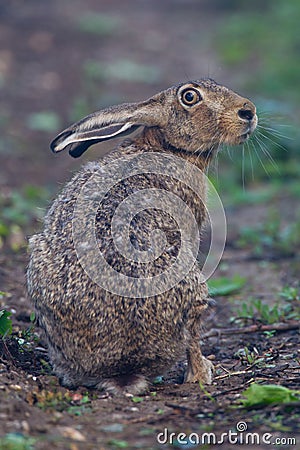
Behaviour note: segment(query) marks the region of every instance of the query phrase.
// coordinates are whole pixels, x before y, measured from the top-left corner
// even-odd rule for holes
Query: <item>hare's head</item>
[[[246,141],[256,127],[257,123],[256,108],[251,101],[209,79],[205,79],[182,84],[170,88],[141,103],[124,104],[98,111],[84,118],[71,126],[58,135],[51,144],[51,148],[55,153],[68,148],[71,156],[78,157],[92,145],[102,141],[129,134],[140,127],[150,127],[157,132],[157,136],[162,147],[183,150],[190,152],[201,152],[217,149],[221,143],[232,145],[240,144]]]

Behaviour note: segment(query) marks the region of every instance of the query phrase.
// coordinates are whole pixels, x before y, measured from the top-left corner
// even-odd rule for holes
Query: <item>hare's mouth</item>
[[[250,130],[246,132],[239,136],[239,140],[241,144],[247,141],[250,136],[253,133]]]
[[[256,128],[257,124],[257,120],[255,121],[253,121],[253,122],[239,137],[240,144],[241,144],[247,141],[252,134]]]

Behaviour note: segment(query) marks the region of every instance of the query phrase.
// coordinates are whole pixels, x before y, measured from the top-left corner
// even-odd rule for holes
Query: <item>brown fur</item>
[[[201,80],[170,88],[141,103],[120,105],[88,116],[61,133],[52,143],[52,151],[60,151],[67,147],[73,156],[79,156],[89,145],[118,135],[118,131],[122,135],[141,126],[145,127],[142,133],[130,141],[126,140],[100,162],[89,163],[69,182],[54,202],[45,219],[44,230],[30,239],[31,256],[28,271],[28,290],[34,304],[40,326],[44,331],[48,343],[50,360],[56,373],[64,385],[71,387],[83,385],[135,393],[145,389],[147,380],[161,374],[187,352],[188,368],[185,381],[211,383],[212,364],[202,356],[199,344],[201,324],[208,305],[207,289],[198,266],[194,265],[186,277],[175,286],[162,294],[144,298],[127,298],[110,293],[91,280],[80,264],[74,247],[72,225],[74,207],[80,191],[95,173],[109,171],[109,164],[126,155],[159,152],[178,156],[195,165],[205,174],[210,159],[222,143],[235,144],[244,142],[255,128],[257,121],[254,104],[211,80]],[[144,188],[166,189],[180,196],[191,209],[200,229],[205,219],[205,206],[184,183],[176,180],[176,167],[174,167],[174,178],[162,178],[152,174],[133,175],[112,188],[97,213],[95,229],[101,252],[117,271],[140,277],[151,276],[159,269],[170,266],[180,247],[180,231],[169,216],[160,211],[149,209],[140,214],[131,228],[137,249],[144,250],[150,246],[149,231],[162,228],[173,252],[163,252],[153,266],[130,262],[116,253],[110,231],[110,224],[115,208],[125,196]],[[191,88],[203,98],[193,106],[183,104],[182,93]],[[199,188],[205,197],[204,177]]]

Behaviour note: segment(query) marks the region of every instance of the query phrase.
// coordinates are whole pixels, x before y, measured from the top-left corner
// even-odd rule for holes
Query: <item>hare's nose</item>
[[[242,108],[238,110],[238,115],[242,120],[251,122],[254,117],[256,112],[255,110],[255,106],[251,104],[247,103],[245,103]]]

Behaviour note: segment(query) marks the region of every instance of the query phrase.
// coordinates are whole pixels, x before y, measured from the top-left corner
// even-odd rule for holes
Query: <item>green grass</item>
[[[215,0],[214,4],[221,7],[225,18],[215,38],[215,45],[222,61],[232,71],[241,74],[237,79],[241,91],[247,92],[258,108],[259,126],[257,134],[258,140],[252,137],[252,144],[244,146],[244,151],[240,148],[230,150],[232,160],[224,152],[220,155],[218,191],[224,193],[230,204],[248,204],[253,202],[268,201],[268,196],[277,196],[276,191],[291,185],[290,193],[299,197],[299,179],[300,175],[299,152],[300,133],[298,125],[300,92],[297,88],[300,69],[299,49],[300,41],[298,26],[300,19],[300,4],[298,0],[279,0],[275,2],[268,0],[264,2],[254,1],[250,3],[231,0],[225,4],[219,0]],[[262,183],[268,184],[269,189],[259,192]],[[275,163],[271,160],[270,156],[274,159]]]
[[[33,450],[36,439],[31,437],[25,436],[20,433],[7,433],[4,437],[0,437],[0,450]]]
[[[249,88],[256,92],[260,91],[263,95],[297,104],[300,98],[300,92],[296,88],[300,71],[300,61],[297,55],[300,43],[300,36],[298,30],[298,26],[300,19],[300,3],[296,0],[278,0],[274,2],[264,2],[263,11],[257,3],[250,9],[244,9],[240,3],[238,8],[234,7],[217,37],[217,45],[224,63],[228,64],[232,69],[235,65],[238,69],[242,63],[247,64],[248,68],[251,67],[247,81]]]
[[[300,216],[292,220],[287,223],[283,223],[283,220],[278,209],[271,208],[267,218],[263,223],[259,223],[254,226],[249,226],[241,228],[236,245],[240,248],[249,249],[253,256],[265,259],[267,258],[279,256],[290,256],[294,255],[299,251],[300,245]]]
[[[19,190],[15,189],[0,192],[0,247],[7,243],[12,250],[17,251],[26,244],[26,234],[30,233],[33,224],[43,218],[45,213],[45,205],[47,204],[50,194],[47,189],[31,185],[27,185]]]

